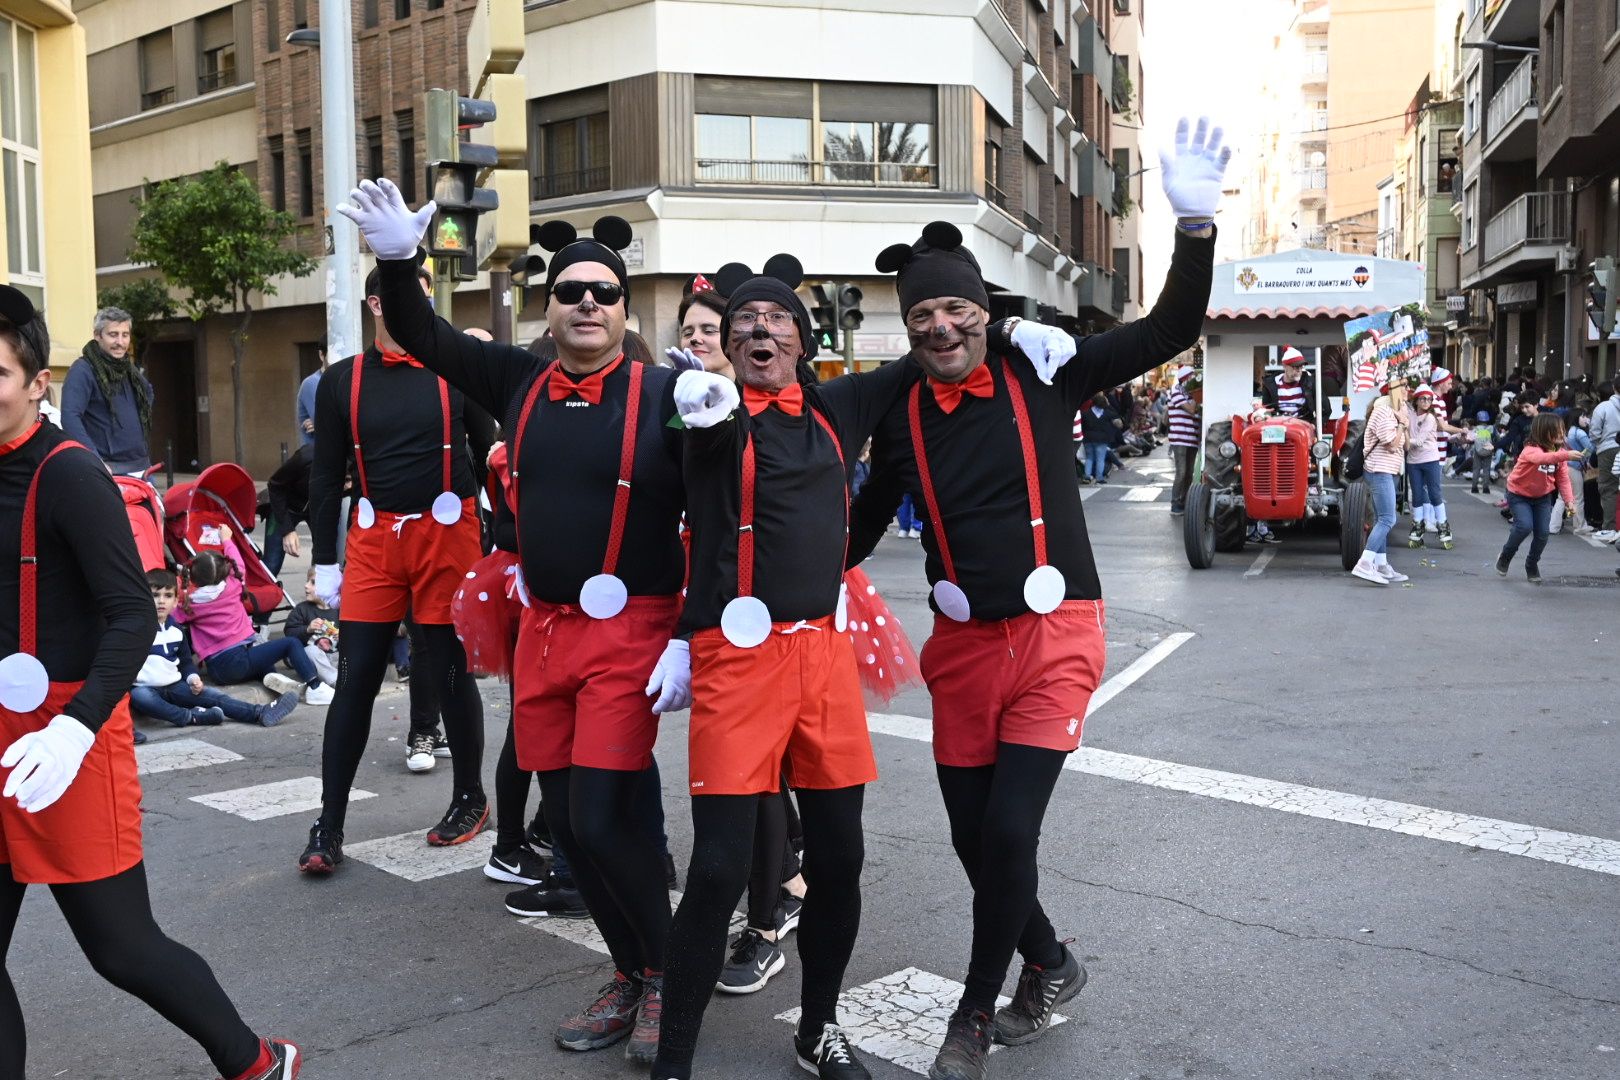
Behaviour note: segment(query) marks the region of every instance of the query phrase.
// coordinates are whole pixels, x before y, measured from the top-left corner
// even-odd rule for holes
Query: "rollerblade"
[[[1424,530],[1422,521],[1414,521],[1412,528],[1409,534],[1408,543],[1409,548],[1416,549],[1424,547]]]
[[[1441,522],[1438,526],[1438,534],[1441,545],[1444,550],[1451,550],[1454,546],[1454,542],[1451,530],[1448,522]]]

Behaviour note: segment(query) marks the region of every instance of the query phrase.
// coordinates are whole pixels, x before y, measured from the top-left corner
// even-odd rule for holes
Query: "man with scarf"
[[[131,349],[131,316],[120,308],[110,307],[98,311],[93,322],[93,336],[66,376],[62,398],[62,426],[68,437],[93,450],[113,474],[140,474],[150,466],[149,439],[154,388],[135,365]]]

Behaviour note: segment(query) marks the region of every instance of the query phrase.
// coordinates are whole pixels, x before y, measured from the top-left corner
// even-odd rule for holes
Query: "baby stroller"
[[[167,569],[168,561],[165,552],[165,518],[164,501],[158,491],[146,480],[132,476],[115,476],[114,479],[124,502],[143,571]]]
[[[293,604],[275,575],[270,572],[252,536],[257,514],[257,492],[253,481],[244,469],[232,463],[221,463],[205,468],[196,481],[174,486],[166,501],[165,539],[170,553],[179,564],[204,551],[224,552],[221,525],[228,525],[232,531],[232,541],[245,567],[243,603],[258,623],[284,604],[290,609]]]

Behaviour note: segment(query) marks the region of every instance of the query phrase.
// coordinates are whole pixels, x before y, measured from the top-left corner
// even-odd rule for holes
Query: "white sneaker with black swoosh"
[[[544,878],[549,867],[548,861],[526,845],[520,845],[515,848],[504,851],[497,849],[493,850],[484,868],[485,877],[495,881],[521,885],[535,885]]]

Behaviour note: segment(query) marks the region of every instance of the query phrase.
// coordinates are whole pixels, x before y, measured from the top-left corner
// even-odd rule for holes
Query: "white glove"
[[[692,699],[689,643],[683,639],[676,638],[669,642],[654,669],[645,690],[648,696],[658,695],[651,710],[656,714],[681,710],[690,707]]]
[[[1051,327],[1023,318],[1014,327],[1011,333],[1011,341],[1031,363],[1038,377],[1044,383],[1050,386],[1056,371],[1076,355],[1077,344],[1072,335],[1058,328]]]
[[[1189,118],[1183,117],[1177,124],[1173,154],[1161,151],[1160,157],[1164,192],[1178,219],[1212,220],[1218,208],[1223,186],[1223,177],[1231,157],[1231,148],[1222,145],[1223,133],[1220,127],[1211,128],[1209,117],[1201,117],[1189,142]]]
[[[337,206],[337,212],[354,221],[377,257],[383,260],[413,259],[437,207],[435,202],[430,201],[413,214],[395,184],[386,177],[376,182],[365,180],[350,195],[351,203]]]
[[[343,572],[337,564],[315,565],[315,578],[314,587],[317,598],[327,607],[337,607],[340,601],[343,578]]]
[[[686,427],[697,429],[712,427],[726,419],[740,405],[740,397],[734,382],[716,374],[699,370],[684,372],[678,376],[673,395],[677,411]]]
[[[666,357],[677,370],[685,371],[689,370],[696,371],[705,370],[702,361],[692,351],[674,347],[666,349]]]
[[[77,720],[65,715],[57,715],[44,729],[26,734],[12,743],[0,758],[0,767],[13,769],[3,788],[3,797],[16,797],[20,807],[31,813],[42,811],[56,802],[66,791],[78,773],[84,758],[94,744],[95,734]]]

